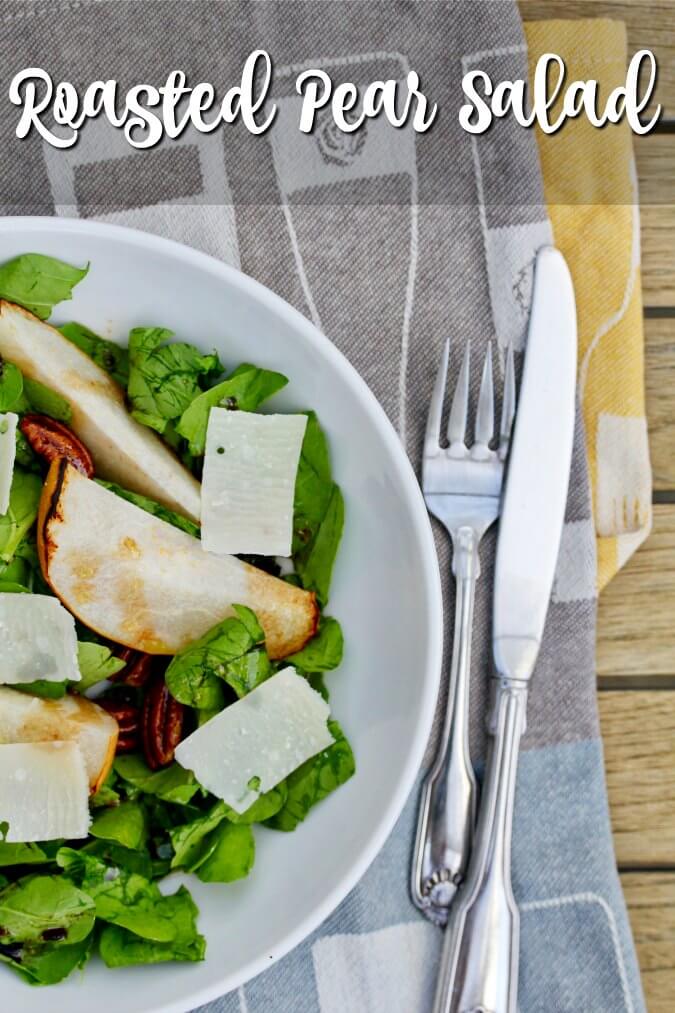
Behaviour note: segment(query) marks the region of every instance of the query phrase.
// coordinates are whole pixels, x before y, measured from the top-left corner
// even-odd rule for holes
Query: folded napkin
[[[575,284],[579,329],[579,396],[583,412],[597,542],[598,586],[601,590],[650,532],[651,522],[651,479],[644,394],[643,327],[640,267],[640,224],[632,136],[627,121],[604,131],[593,128],[585,117],[569,123],[555,135],[538,134],[545,194],[556,243],[568,259]],[[565,59],[569,80],[593,78],[599,82],[601,96],[626,82],[627,42],[623,23],[599,19],[575,21],[548,21],[525,24],[531,74],[541,54],[554,51]]]
[[[237,265],[280,293],[316,322],[356,365],[382,403],[417,466],[425,417],[443,338],[453,336],[455,367],[464,341],[471,337],[476,370],[487,340],[524,347],[531,292],[532,266],[537,248],[551,239],[534,134],[509,120],[474,140],[456,123],[462,73],[478,65],[498,80],[527,74],[527,54],[518,13],[513,2],[259,4],[108,2],[22,4],[21,12],[4,18],[0,49],[5,67],[31,66],[36,50],[55,77],[116,77],[123,82],[161,81],[173,67],[185,68],[190,80],[235,80],[247,52],[262,45],[274,55],[279,121],[298,112],[292,81],[302,66],[328,68],[335,81],[403,77],[413,67],[442,110],[433,128],[423,137],[368,128],[358,143],[322,122],[313,136],[281,127],[260,140],[235,129],[207,139],[195,135],[149,152],[134,152],[102,121],[89,124],[75,148],[57,152],[34,138],[17,147],[13,109],[0,109],[2,202],[9,211],[34,210],[122,222],[182,240]],[[561,554],[543,648],[535,675],[519,772],[513,853],[515,893],[522,912],[520,1013],[639,1013],[644,1009],[638,972],[612,850],[595,697],[594,663],[596,558],[586,453],[580,416]],[[382,851],[360,883],[315,933],[259,977],[205,1008],[218,1013],[427,1013],[433,990],[442,933],[417,913],[408,896],[409,863],[417,805],[415,791]],[[471,751],[479,763],[484,745],[485,690],[490,658],[489,619],[494,537],[486,539],[475,621]],[[437,542],[445,584],[448,645],[454,607],[448,540],[442,533]],[[586,389],[596,388],[596,357],[590,356]],[[609,414],[619,417],[626,408],[619,396]],[[603,464],[590,452],[594,474]],[[573,247],[566,248],[578,277]]]

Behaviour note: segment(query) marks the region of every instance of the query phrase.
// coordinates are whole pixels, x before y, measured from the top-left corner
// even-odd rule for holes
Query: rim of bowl
[[[421,764],[430,733],[438,695],[442,662],[443,614],[439,565],[427,511],[415,473],[398,435],[379,402],[362,377],[335,345],[310,321],[281,297],[245,273],[205,253],[174,240],[129,227],[90,220],[45,216],[0,216],[0,235],[19,231],[86,235],[154,250],[187,262],[245,292],[285,319],[309,341],[318,347],[331,365],[358,394],[366,410],[370,421],[384,441],[396,468],[396,477],[403,492],[421,549],[428,620],[428,646],[421,714],[399,784],[361,853],[352,866],[298,925],[279,940],[271,962],[268,952],[242,966],[236,974],[225,975],[218,984],[206,985],[181,999],[147,1009],[145,1013],[182,1013],[213,1000],[246,983],[286,955],[316,929],[336,908],[363,876],[383,846],[406,802]]]

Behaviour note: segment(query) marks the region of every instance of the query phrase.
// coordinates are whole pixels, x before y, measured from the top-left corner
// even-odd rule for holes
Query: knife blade
[[[535,268],[533,298],[526,352],[504,494],[496,559],[493,610],[493,653],[498,674],[520,680],[529,679],[537,659],[552,589],[564,520],[574,433],[577,337],[574,293],[570,274],[562,254],[550,246],[539,251]]]

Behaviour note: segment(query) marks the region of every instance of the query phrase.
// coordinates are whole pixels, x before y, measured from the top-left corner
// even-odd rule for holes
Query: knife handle
[[[516,1013],[518,980],[519,914],[511,888],[511,832],[519,745],[526,721],[527,683],[497,677],[492,680],[493,703],[488,724],[491,738],[474,846],[465,881],[451,907],[444,942],[433,1013]]]

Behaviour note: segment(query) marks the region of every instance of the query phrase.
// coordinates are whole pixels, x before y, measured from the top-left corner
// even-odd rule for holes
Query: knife
[[[563,527],[574,432],[576,368],[576,315],[572,281],[564,259],[558,250],[548,246],[540,251],[535,263],[533,300],[519,401],[511,447],[497,544],[493,612],[493,651],[495,667],[488,724],[490,742],[477,828],[466,879],[453,903],[446,931],[433,1013],[517,1013],[519,914],[511,889],[511,834],[519,744],[525,728],[529,683],[541,645]]]

